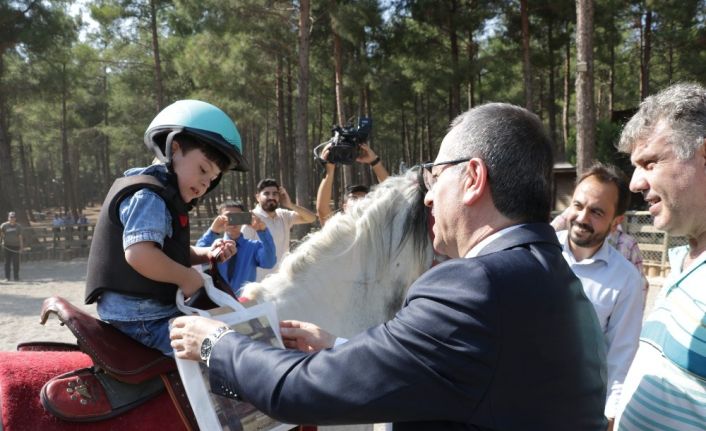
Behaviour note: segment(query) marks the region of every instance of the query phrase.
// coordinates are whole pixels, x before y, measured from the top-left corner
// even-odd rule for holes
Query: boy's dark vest
[[[185,266],[190,266],[190,236],[188,214],[188,208],[182,199],[176,186],[170,183],[165,185],[151,175],[136,175],[118,179],[114,182],[103,203],[95,229],[89,253],[85,300],[86,305],[95,302],[103,291],[112,291],[135,296],[156,299],[165,303],[174,303],[178,285],[154,281],[141,275],[128,264],[125,258],[122,241],[124,227],[119,218],[119,207],[122,200],[141,189],[150,189],[163,198],[171,215],[173,232],[171,237],[165,237],[162,251],[173,260]]]

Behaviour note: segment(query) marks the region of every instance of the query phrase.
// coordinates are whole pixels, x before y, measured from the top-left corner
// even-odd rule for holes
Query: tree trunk
[[[459,60],[459,55],[458,36],[456,26],[455,18],[458,12],[458,4],[457,0],[451,0],[451,9],[448,14],[449,20],[449,36],[451,53],[452,75],[452,79],[450,93],[450,109],[449,122],[458,115],[460,114],[460,81]]]
[[[342,62],[342,50],[341,41],[336,29],[332,27],[332,33],[334,49],[334,60],[335,82],[336,104],[336,110],[338,119],[337,123],[343,127],[346,123],[346,118],[344,106],[343,89]],[[352,174],[350,166],[344,166],[341,170],[343,173],[343,186],[344,188],[352,184]]]
[[[157,19],[156,0],[150,0],[150,26],[152,38],[152,45],[154,58],[155,76],[155,91],[157,112],[161,111],[164,107],[163,81],[162,76],[160,54],[158,36]]]
[[[286,168],[287,178],[287,183],[292,188],[293,198],[293,202],[297,202],[295,183],[294,166],[295,168],[295,141],[293,121],[293,83],[292,74],[291,59],[288,55],[286,58],[286,79],[287,83],[286,102],[286,108],[285,112],[286,116],[286,134],[285,140],[286,144],[287,164]]]
[[[419,94],[415,92],[414,95],[414,110],[413,133],[413,141],[411,157],[407,161],[410,165],[410,166],[415,164],[414,161],[416,157],[418,162],[425,162],[423,155],[421,151],[421,134],[419,126],[420,110]]]
[[[610,47],[610,51],[609,80],[608,108],[609,113],[609,117],[612,118],[612,114],[614,110],[615,79],[615,47],[612,43]]]
[[[276,61],[275,80],[276,103],[277,107],[276,112],[277,124],[276,135],[279,165],[278,179],[281,186],[289,187],[286,181],[288,180],[286,173],[287,171],[287,162],[288,158],[286,152],[285,121],[285,111],[283,81],[283,59],[279,54]]]
[[[295,164],[297,175],[300,181],[297,181],[297,196],[298,202],[311,202],[311,190],[306,186],[309,182],[309,169],[308,164],[309,158],[308,133],[308,110],[309,88],[309,79],[310,23],[310,4],[309,0],[300,0],[300,6],[299,29],[299,73],[297,103],[296,146],[295,150],[296,158]]]
[[[550,18],[547,29],[549,72],[549,86],[547,100],[547,106],[550,136],[555,147],[555,154],[559,154],[559,143],[557,142],[556,129],[556,100],[555,77],[556,72],[555,61],[555,53],[553,47],[553,19]]]
[[[300,0],[299,33],[299,50],[298,54],[299,66],[298,92],[296,101],[297,109],[295,156],[295,170],[297,174],[297,180],[295,184],[297,204],[308,207],[312,200],[311,190],[308,186],[310,173],[309,164],[308,121],[309,77],[310,25],[310,0]]]
[[[531,74],[530,51],[529,17],[527,0],[520,0],[522,36],[523,66],[523,80],[524,84],[525,106],[528,110],[533,110],[532,97],[532,79]]]
[[[8,129],[9,123],[9,110],[7,106],[7,93],[4,88],[4,82],[1,78],[0,81],[0,214],[4,215],[10,210],[14,210],[20,212],[17,206],[19,203],[19,196],[16,184],[12,163],[12,154],[10,138]],[[5,46],[0,45],[0,78],[4,76],[4,52],[7,50]]]
[[[20,157],[20,163],[23,175],[22,188],[24,196],[23,207],[28,210],[28,218],[32,221],[32,212],[31,210],[35,208],[32,201],[32,195],[30,192],[30,172],[28,160],[25,154],[24,145],[22,135],[18,135],[18,145]]]
[[[68,92],[68,88],[66,64],[61,65],[62,70],[61,78],[62,82],[61,103],[61,139],[62,161],[62,169],[63,191],[64,198],[63,207],[66,214],[73,212],[76,207],[76,201],[74,193],[75,190],[73,182],[73,178],[71,168],[71,158],[68,140],[68,111],[67,106]]]
[[[651,39],[652,17],[652,10],[647,10],[645,14],[645,19],[644,30],[642,33],[642,50],[640,76],[640,90],[641,100],[643,100],[650,95],[649,81],[650,71],[649,64],[651,57]]]
[[[593,71],[593,13],[594,9],[593,0],[577,0],[577,22],[576,35],[577,55],[576,78],[577,158],[577,174],[581,174],[593,163],[595,150],[595,117]]]
[[[570,86],[570,71],[571,48],[570,40],[567,38],[565,46],[565,61],[564,68],[563,91],[562,125],[562,132],[563,142],[558,148],[559,150],[555,156],[557,161],[566,161],[566,147],[569,141],[569,118],[570,96],[571,87]],[[569,28],[569,23],[567,22],[565,28],[567,35]]]
[[[103,187],[107,190],[110,186],[112,182],[112,174],[110,164],[110,138],[108,134],[104,133],[103,159],[102,161],[104,169],[103,170]],[[103,92],[104,96],[103,105],[103,123],[107,130],[109,125],[108,100],[108,82],[107,66],[104,66],[103,71]]]
[[[475,107],[474,92],[475,82],[474,75],[471,71],[474,69],[473,64],[475,56],[475,48],[472,29],[468,29],[468,36],[467,53],[469,65],[468,81],[467,88],[468,109]]]

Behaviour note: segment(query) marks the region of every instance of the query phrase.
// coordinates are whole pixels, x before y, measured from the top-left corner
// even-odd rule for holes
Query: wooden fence
[[[94,229],[93,225],[87,225],[74,225],[58,227],[33,227],[24,229],[25,249],[22,255],[23,261],[52,259],[67,260],[79,257],[87,257]],[[672,236],[653,227],[652,218],[648,212],[642,211],[632,211],[627,213],[623,227],[625,231],[635,237],[642,253],[646,276],[664,276],[669,270],[669,264],[667,254],[669,248],[687,243],[685,238]],[[211,218],[190,219],[192,245],[206,231],[212,222]]]
[[[21,255],[22,261],[45,260],[68,260],[80,257],[87,257],[92,239],[95,226],[91,224],[72,225],[57,227],[32,227],[23,229],[24,250]],[[212,222],[211,218],[191,219],[191,238],[192,244],[206,231]]]

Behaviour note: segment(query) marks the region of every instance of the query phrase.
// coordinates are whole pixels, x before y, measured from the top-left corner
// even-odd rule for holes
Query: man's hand
[[[360,144],[359,149],[359,154],[356,160],[358,162],[368,164],[370,163],[378,157],[376,153],[366,144]]]
[[[251,225],[252,228],[257,231],[263,231],[267,228],[266,227],[265,223],[257,216],[253,214]]]
[[[170,333],[171,345],[175,352],[176,357],[181,359],[200,360],[201,345],[204,339],[209,335],[213,333],[220,327],[224,326],[223,322],[198,316],[180,316],[172,321]]]
[[[279,194],[279,200],[280,206],[281,206],[285,208],[291,208],[292,204],[291,200],[288,194],[286,189],[282,186],[280,186],[278,190]]]
[[[321,158],[325,160],[327,162],[324,164],[327,175],[331,175],[335,171],[336,165],[333,163],[329,162],[328,157],[330,153],[330,148],[332,144],[330,143],[323,148],[321,155]]]
[[[311,323],[293,320],[280,321],[280,328],[284,346],[291,349],[297,349],[304,352],[314,352],[331,347],[335,344],[336,337]]]

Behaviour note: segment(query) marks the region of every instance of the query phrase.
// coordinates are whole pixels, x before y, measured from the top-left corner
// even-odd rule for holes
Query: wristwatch
[[[222,336],[229,332],[234,332],[226,326],[220,327],[214,332],[206,337],[202,342],[200,349],[200,357],[207,365],[214,345]]]

